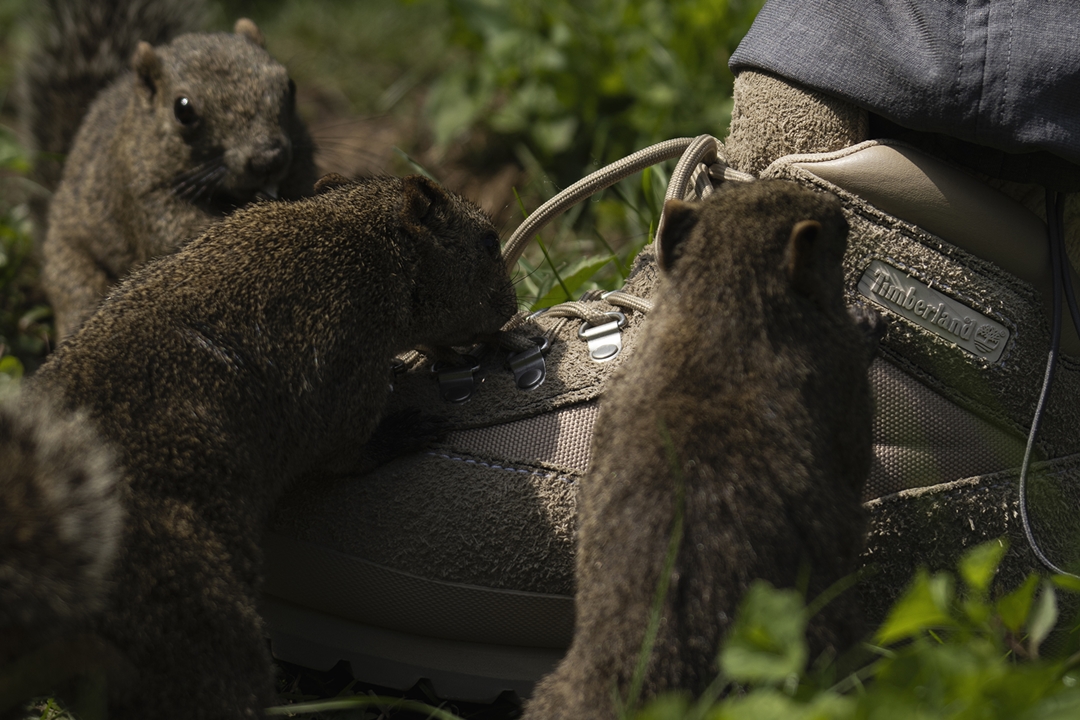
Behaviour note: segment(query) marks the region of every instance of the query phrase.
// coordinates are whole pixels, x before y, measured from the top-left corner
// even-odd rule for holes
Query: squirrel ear
[[[141,40],[137,45],[131,61],[132,67],[135,73],[137,87],[143,87],[151,99],[156,93],[160,81],[162,70],[161,60],[150,44]]]
[[[245,37],[260,47],[265,48],[265,38],[255,23],[251,20],[247,18],[239,18],[234,25],[234,33]]]
[[[314,190],[315,194],[322,194],[334,188],[340,187],[352,184],[352,182],[345,177],[337,173],[330,173],[323,176],[316,181],[314,185]]]
[[[679,247],[697,224],[700,211],[698,205],[678,200],[669,200],[664,205],[661,222],[661,231],[656,238],[657,247],[656,252],[658,265],[663,272],[670,272],[674,264],[680,255]]]
[[[428,214],[432,206],[447,199],[445,190],[435,182],[422,175],[411,175],[403,178],[403,190],[404,202],[402,214],[406,226],[422,226],[425,218]]]
[[[789,239],[786,255],[787,270],[790,281],[795,290],[804,295],[811,295],[815,290],[815,269],[817,254],[817,241],[822,229],[821,223],[815,220],[803,220],[796,223],[792,228]]]

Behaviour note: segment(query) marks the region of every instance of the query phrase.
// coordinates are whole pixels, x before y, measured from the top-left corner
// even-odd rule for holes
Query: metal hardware
[[[543,354],[549,346],[547,338],[529,338],[537,344],[508,358],[508,363],[514,374],[517,387],[522,390],[531,390],[540,386],[546,378],[546,362]]]
[[[587,341],[590,357],[596,362],[607,362],[615,358],[622,349],[621,329],[626,323],[626,316],[619,311],[605,313],[605,315],[613,320],[596,326],[583,322],[578,331],[578,337]]]
[[[472,361],[471,365],[461,366],[450,366],[443,363],[435,363],[432,367],[432,372],[437,375],[442,398],[449,403],[465,403],[471,396],[477,384],[475,374],[481,365],[477,359],[464,356]]]

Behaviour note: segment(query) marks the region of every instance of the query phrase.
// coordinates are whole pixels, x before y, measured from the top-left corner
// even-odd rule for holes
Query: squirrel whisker
[[[227,172],[222,158],[218,157],[203,163],[190,170],[184,172],[177,175],[173,183],[173,190],[176,195],[186,200],[193,201],[203,193],[212,182],[220,185],[220,181]]]

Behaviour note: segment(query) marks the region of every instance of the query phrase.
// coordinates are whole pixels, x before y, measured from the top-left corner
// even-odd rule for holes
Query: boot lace
[[[725,181],[749,182],[757,179],[752,175],[734,170],[726,162],[722,142],[710,135],[701,135],[693,138],[676,138],[652,145],[596,171],[557,194],[534,211],[513,233],[504,246],[503,255],[508,268],[514,269],[528,243],[548,223],[574,205],[628,177],[655,164],[678,157],[678,161],[669,181],[665,199],[703,199],[714,191],[715,184]],[[505,326],[500,334],[499,345],[512,353],[523,352],[538,343],[538,336],[549,340],[562,329],[564,323],[557,323],[544,332],[533,321],[540,317],[579,321],[591,327],[599,327],[619,318],[624,310],[647,314],[652,305],[650,301],[623,291],[600,293],[592,291],[583,295],[580,300],[564,302],[538,312],[519,314]],[[655,235],[660,238],[663,228],[662,215]],[[597,300],[607,303],[612,309],[604,310]]]

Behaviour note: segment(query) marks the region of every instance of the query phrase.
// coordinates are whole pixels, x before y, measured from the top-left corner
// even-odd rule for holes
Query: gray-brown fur
[[[20,403],[17,396],[0,403],[0,525],[0,667],[44,637],[85,618],[90,611],[100,609],[105,589],[105,578],[116,551],[122,516],[111,452],[80,413],[62,413],[46,401]]]
[[[114,588],[98,628],[106,641],[119,648],[140,674],[131,684],[135,692],[113,699],[109,718],[252,718],[272,701],[271,666],[256,605],[261,572],[258,542],[266,516],[285,484],[303,475],[336,472],[355,463],[379,420],[390,390],[392,356],[418,344],[459,344],[499,328],[516,309],[516,298],[499,253],[498,237],[486,216],[469,202],[418,176],[348,182],[338,176],[322,180],[317,196],[292,202],[266,202],[237,211],[176,253],[144,265],[107,298],[97,313],[29,380],[27,392],[82,411],[117,450],[127,520],[111,580]]]
[[[844,307],[840,263],[848,230],[836,199],[777,180],[723,188],[699,206],[675,201],[665,206],[665,235],[658,255],[666,276],[633,357],[611,382],[596,427],[592,468],[580,487],[575,636],[566,658],[538,687],[525,715],[529,718],[615,718],[614,693],[627,696],[678,511],[686,523],[661,613],[663,619],[644,679],[644,697],[679,688],[698,695],[716,677],[718,649],[750,581],[761,577],[780,587],[796,587],[801,570],[808,570],[811,599],[854,570],[865,528],[859,496],[870,466],[871,401],[866,376],[875,344],[868,327],[859,327]],[[845,647],[857,637],[854,600],[844,596],[810,622],[811,650]],[[867,316],[862,325],[873,326],[877,316]]]
[[[43,243],[43,282],[55,312],[58,338],[67,338],[96,307],[110,287],[133,268],[151,258],[174,251],[219,218],[264,194],[290,199],[309,195],[314,181],[313,143],[295,111],[295,90],[285,69],[262,46],[262,36],[251,20],[238,20],[234,33],[188,33],[159,46],[131,41],[140,26],[146,26],[147,39],[163,39],[181,26],[174,0],[94,0],[84,9],[58,1],[53,9],[59,41],[47,44],[28,64],[24,84],[29,128],[43,149],[67,154],[60,182],[50,204]],[[66,137],[83,108],[88,87],[96,90],[122,50],[128,68],[94,98],[73,139]],[[111,37],[113,18],[119,28],[115,44],[100,40]]]
[[[35,150],[45,155],[35,162],[35,180],[52,192],[60,180],[62,164],[57,157],[67,153],[84,115],[96,96],[120,75],[129,70],[131,58],[139,41],[160,45],[181,34],[198,30],[206,13],[202,0],[45,0],[35,35],[34,49],[21,67],[18,76],[18,107],[22,129]]]
[[[105,665],[112,666],[116,683],[124,683],[124,663],[115,663],[107,645],[86,632],[86,622],[103,607],[107,591],[107,576],[117,552],[123,517],[112,453],[81,413],[63,413],[42,398],[22,403],[17,395],[0,403],[0,717],[26,717],[19,712],[30,697],[59,693],[77,709],[93,712],[88,699]]]

